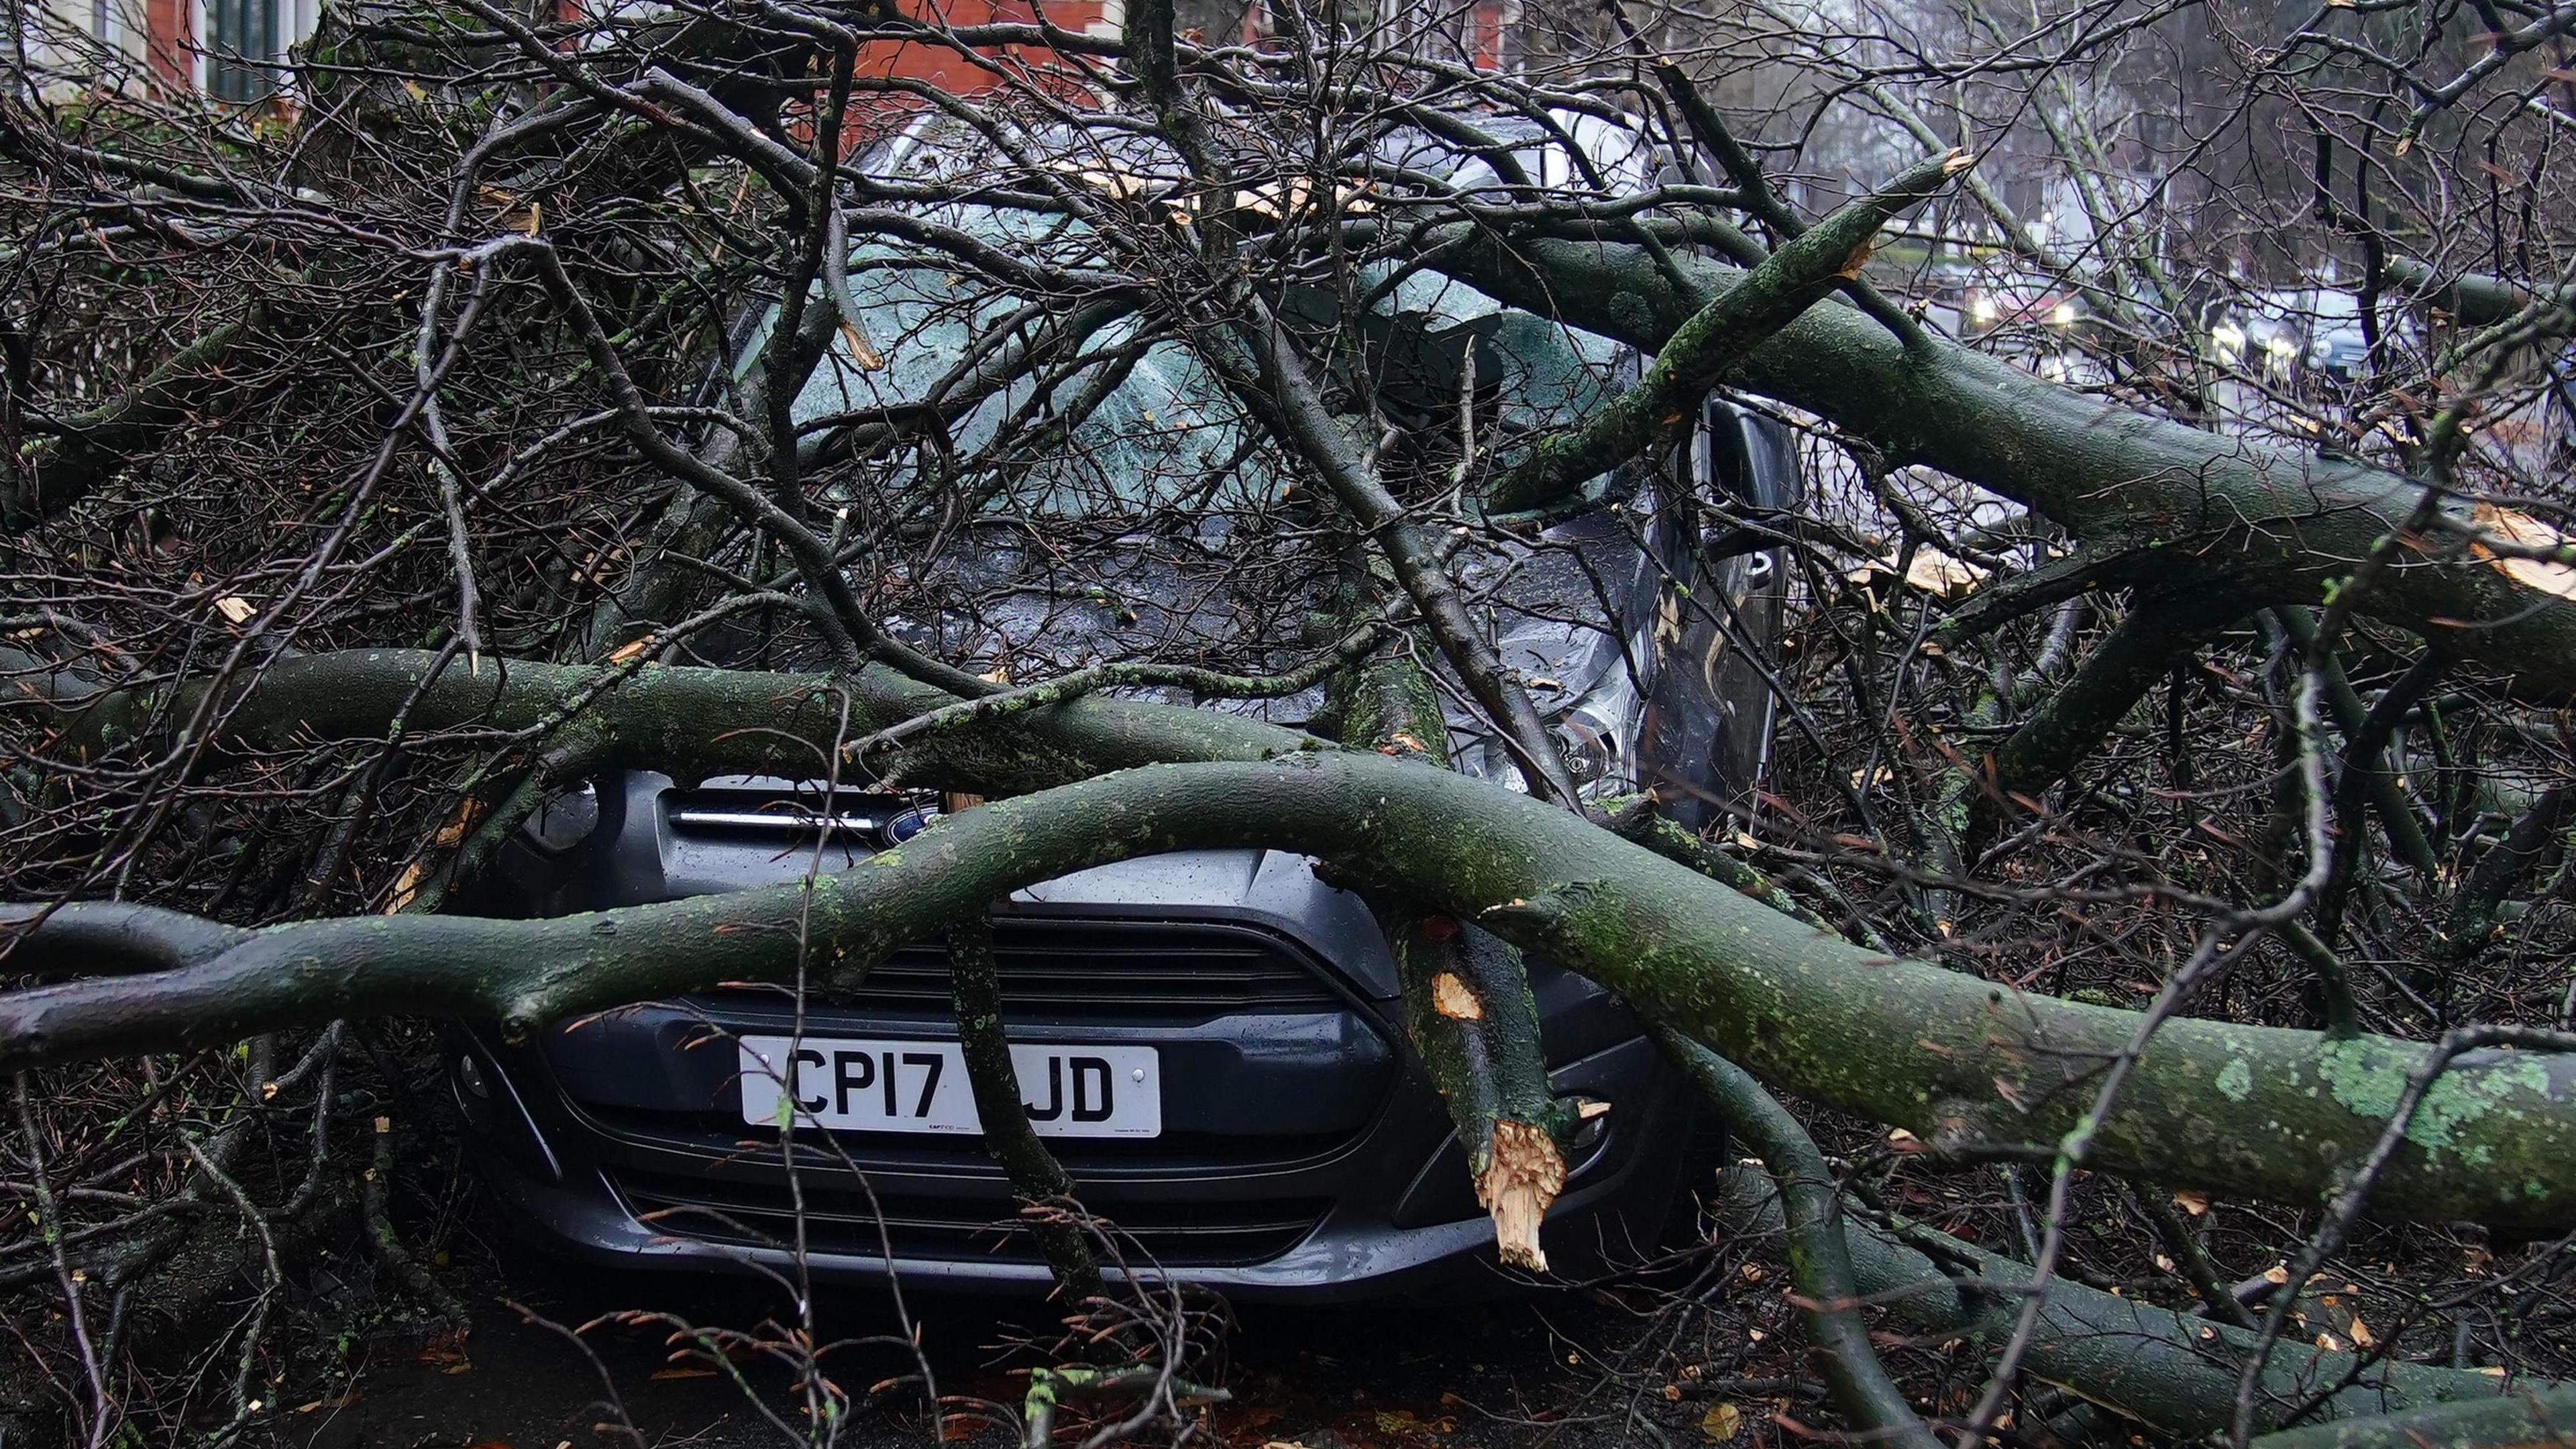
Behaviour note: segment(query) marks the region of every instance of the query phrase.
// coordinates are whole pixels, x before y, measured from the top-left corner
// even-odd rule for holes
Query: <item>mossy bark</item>
[[[2415,509],[2423,483],[2337,454],[2274,440],[2214,433],[2045,381],[2015,365],[1936,338],[1910,348],[1857,309],[1831,299],[1809,309],[1736,363],[1732,382],[1812,411],[1874,443],[1894,463],[1923,463],[1985,486],[2062,524],[2090,548],[2119,554],[2154,548],[2165,562],[2154,574],[2177,587],[2207,581],[2248,592],[2254,602],[2317,603]],[[1660,349],[1709,299],[1743,283],[1745,271],[1695,256],[1669,256],[1691,291],[1677,289],[1652,255],[1632,245],[1547,238],[1491,238],[1461,228],[1426,236],[1423,251],[1435,267],[1504,301],[1648,349]],[[2495,559],[2452,559],[2411,544],[2365,594],[2362,611],[2506,672],[2527,692],[2562,694],[2576,689],[2576,601],[2521,583]],[[2456,538],[2470,525],[2466,505],[2444,505],[2440,526]]]
[[[2054,1281],[2024,1368],[2031,1377],[2055,1384],[2180,1441],[2223,1438],[2229,1427],[2241,1358],[2253,1346],[2253,1333],[2060,1279]],[[1857,1289],[1884,1307],[1890,1327],[1931,1339],[1967,1338],[1985,1353],[1999,1352],[2011,1335],[2032,1273],[2028,1265],[1911,1225],[1902,1234],[1854,1220],[1846,1232]],[[2360,1355],[2287,1342],[2277,1348],[2261,1381],[2254,1424],[2263,1431],[2278,1428],[2314,1396],[2325,1395],[2313,1417],[2361,1428],[2375,1416],[2464,1403],[2493,1403],[2524,1388],[2484,1374],[2398,1362],[2369,1363]],[[1725,1175],[1713,1207],[1722,1223],[1741,1233],[1777,1233],[1784,1228],[1777,1192],[1761,1175],[1736,1168]],[[2336,1449],[2345,1442],[2336,1436],[2330,1444],[2301,1443],[2298,1449]]]
[[[1858,275],[1880,228],[1898,212],[1933,195],[1969,164],[1956,152],[1910,168],[1881,190],[1848,204],[1787,243],[1730,288],[1675,327],[1635,384],[1573,430],[1545,438],[1532,454],[1498,477],[1488,496],[1496,511],[1526,511],[1553,505],[1591,479],[1684,431],[1702,396],[1722,379],[1749,349]]]
[[[1462,1146],[1478,1202],[1493,1219],[1499,1255],[1508,1265],[1542,1271],[1547,1267],[1539,1227],[1566,1180],[1567,1151],[1579,1119],[1572,1104],[1558,1101],[1550,1084],[1534,997],[1523,958],[1513,945],[1444,913],[1392,895],[1379,898],[1376,912],[1396,961],[1409,1038],[1443,1100]],[[1449,759],[1446,716],[1426,672],[1407,655],[1389,652],[1338,679],[1329,696],[1346,744],[1385,756],[1445,769]]]
[[[1543,803],[1444,771],[1356,752],[1311,752],[1266,762],[1147,766],[972,810],[821,884],[809,900],[823,986],[855,982],[876,959],[1023,885],[1128,857],[1191,848],[1262,846],[1302,852],[1361,882],[1484,925],[1524,949],[1543,949],[1786,1092],[1913,1131],[1937,1144],[2054,1143],[2091,1113],[2098,1072],[2139,1030],[2137,1013],[2029,995],[1928,963],[1869,954]],[[791,885],[533,922],[390,916],[300,923],[264,931],[174,971],[50,984],[0,997],[0,1068],[236,1041],[258,1030],[366,1014],[499,1018],[515,1034],[576,1013],[735,980],[792,980],[800,889]],[[2369,1152],[2427,1048],[2419,1043],[2184,1019],[2168,1022],[2147,1042],[2120,1098],[2094,1130],[2092,1164],[2169,1183],[2296,1203],[2320,1202]],[[2477,1051],[2458,1057],[2417,1111],[2373,1198],[2381,1213],[2555,1233],[2576,1224],[2576,1060],[2533,1052]],[[12,958],[27,971],[78,969],[38,929]]]
[[[647,766],[679,776],[772,771],[811,773],[816,745],[856,738],[956,702],[956,696],[885,666],[870,666],[849,676],[665,667],[574,666],[485,659],[478,672],[428,651],[356,649],[265,661],[225,689],[217,740],[272,748],[299,740],[379,740],[397,716],[414,737],[470,728],[483,737],[542,734],[578,719],[596,767]],[[928,784],[962,783],[995,793],[1038,788],[1142,763],[1165,760],[1254,759],[1315,746],[1311,737],[1245,718],[1189,708],[1087,696],[926,738],[869,763]],[[193,682],[172,687],[105,691],[63,705],[59,753],[90,760],[111,749],[163,747],[203,704],[212,684]]]

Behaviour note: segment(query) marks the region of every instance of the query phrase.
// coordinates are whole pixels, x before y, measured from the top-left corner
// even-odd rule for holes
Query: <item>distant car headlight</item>
[[[2277,359],[2288,360],[2298,353],[2297,343],[2286,335],[2276,334],[2266,340],[2265,347],[2269,354]]]
[[[2210,338],[2214,346],[2223,358],[2233,359],[2241,356],[2246,342],[2246,335],[2242,328],[2232,323],[2222,322],[2211,328]]]
[[[1972,320],[1980,324],[1991,324],[1999,318],[1999,310],[1992,297],[1981,295],[1971,301],[1969,310]]]
[[[2064,300],[2054,305],[2049,315],[2052,324],[2061,328],[2071,326],[2077,321],[2078,311],[2072,300]]]

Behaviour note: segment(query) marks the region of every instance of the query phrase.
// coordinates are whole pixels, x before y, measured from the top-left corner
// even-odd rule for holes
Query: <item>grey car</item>
[[[1247,850],[1168,854],[1088,871],[1021,891],[996,912],[997,964],[1016,1065],[1032,1117],[1136,1271],[1170,1274],[1244,1298],[1327,1300],[1497,1283],[1492,1237],[1443,1106],[1406,1037],[1395,966],[1369,905],[1292,854]],[[718,1272],[802,1259],[823,1280],[1038,1293],[1049,1274],[976,1130],[950,1012],[944,946],[928,941],[896,954],[852,994],[797,1002],[773,990],[723,990],[620,1010],[507,1045],[488,1029],[457,1033],[449,1080],[498,1195],[564,1251],[626,1267]],[[1670,467],[1687,489],[1623,473],[1600,480],[1571,515],[1462,548],[1455,566],[1487,604],[1498,646],[1552,720],[1587,795],[1654,789],[1670,814],[1690,825],[1755,782],[1771,737],[1772,700],[1755,659],[1777,625],[1781,586],[1759,517],[1800,502],[1794,437],[1780,421],[1714,398]],[[680,780],[631,771],[597,779],[552,803],[508,848],[480,910],[523,917],[635,904],[771,883],[853,864],[934,825],[938,799],[773,779]],[[971,638],[935,610],[895,622],[931,648],[1003,651],[1031,670],[1169,641],[1223,615],[1226,539],[1120,531],[1121,481],[1104,493],[1045,478],[1030,485],[1064,530],[1089,530],[1090,576],[1063,578],[1065,550],[1021,523],[966,530],[953,583],[987,602]],[[1613,1104],[1587,1127],[1543,1238],[1560,1272],[1619,1262],[1652,1249],[1676,1203],[1695,1105],[1619,1001],[1553,962],[1529,963],[1556,1089]],[[1466,365],[1536,424],[1578,414],[1635,370],[1613,346],[1471,298],[1398,295],[1383,325],[1417,379]],[[1149,474],[1155,448],[1214,450],[1203,435],[1144,424],[1213,406],[1187,357],[1150,351],[1086,422],[1099,445],[1072,451],[1124,481]],[[799,406],[818,415],[919,383],[892,348],[888,367],[827,369]],[[932,374],[944,364],[938,320],[906,313],[898,268],[877,271],[868,303]],[[1518,776],[1477,718],[1460,711],[1450,741],[1457,768],[1517,788]],[[1274,719],[1302,723],[1312,697],[1265,705]]]

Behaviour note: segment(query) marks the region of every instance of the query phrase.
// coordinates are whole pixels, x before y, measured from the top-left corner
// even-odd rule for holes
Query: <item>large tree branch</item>
[[[1542,1271],[1547,1267],[1539,1226],[1567,1179],[1567,1152],[1580,1119],[1574,1105],[1554,1094],[1524,957],[1508,942],[1410,900],[1381,896],[1374,905],[1396,963],[1409,1036],[1452,1121],[1479,1202],[1490,1213],[1503,1263]],[[1408,654],[1396,651],[1337,678],[1329,700],[1346,746],[1445,768],[1450,762],[1444,713],[1427,671]]]
[[[2254,1442],[2263,1449],[2502,1449],[2565,1444],[2576,1435],[2576,1388],[2552,1387],[2536,1391],[2527,1385],[2510,1395],[2423,1406],[2366,1418],[2342,1418],[2275,1432]]]
[[[1953,152],[1910,168],[1878,191],[1842,207],[1789,242],[1674,330],[1636,384],[1575,430],[1545,439],[1536,450],[1497,479],[1489,492],[1490,505],[1501,512],[1542,508],[1679,430],[1694,413],[1694,405],[1752,347],[1858,275],[1880,228],[1896,213],[1930,196],[1973,163],[1964,153]]]
[[[2146,694],[2213,634],[2246,613],[2242,600],[2221,591],[2197,590],[2142,598],[2128,616],[2088,654],[2071,679],[2059,689],[1993,753],[1990,787],[1976,816],[1985,826],[1993,824],[2002,804],[2015,796],[2034,796],[2059,780],[2090,754]]]
[[[1790,1265],[1809,1325],[1813,1355],[1843,1412],[1875,1443],[1898,1449],[1946,1449],[1925,1426],[1879,1361],[1860,1310],[1863,1300],[1846,1239],[1838,1183],[1806,1129],[1747,1073],[1693,1041],[1659,1027],[1656,1041],[1760,1157],[1779,1188],[1788,1237]]]
[[[1574,808],[1579,796],[1554,741],[1520,681],[1507,670],[1430,541],[1414,525],[1407,511],[1323,402],[1294,343],[1276,318],[1258,305],[1236,332],[1257,362],[1257,372],[1215,347],[1202,351],[1243,401],[1274,420],[1281,437],[1306,461],[1383,553],[1431,634],[1472,695],[1489,714],[1533,791]]]
[[[1037,1134],[1027,1114],[1010,1049],[989,916],[972,911],[949,929],[949,953],[952,1003],[981,1135],[989,1153],[1001,1164],[1031,1219],[1029,1226],[1051,1268],[1068,1309],[1078,1312],[1104,1293],[1099,1267],[1079,1220],[1076,1184]]]
[[[118,396],[60,422],[58,436],[34,443],[17,462],[16,478],[0,477],[0,534],[19,534],[71,508],[120,471],[131,456],[152,446],[233,384],[222,375],[221,363],[264,322],[266,303],[255,296],[238,317],[216,326],[154,367],[144,379]]]
[[[2058,1279],[2051,1281],[2039,1331],[2023,1364],[2027,1372],[2181,1441],[2223,1434],[2228,1427],[2237,1383],[2236,1361],[2253,1344],[2253,1333]],[[1885,1307],[1891,1327],[1930,1339],[1966,1338],[1991,1352],[2009,1338],[2032,1272],[2028,1265],[1916,1225],[1895,1230],[1851,1220],[1845,1232],[1858,1292]],[[2284,1342],[2264,1371],[2255,1422],[2266,1430],[2280,1427],[2315,1396],[2314,1417],[2336,1423],[2460,1402],[2493,1402],[2517,1389],[2486,1375],[2399,1362],[2371,1363],[2360,1355]],[[1713,1206],[1720,1223],[1739,1233],[1778,1233],[1784,1225],[1775,1189],[1757,1175],[1737,1168],[1726,1173]]]
[[[2557,287],[2535,287],[2494,275],[2463,271],[2447,278],[2430,266],[2412,258],[2392,255],[2382,264],[2381,275],[2388,284],[2452,313],[2464,325],[2483,327],[2509,321],[2537,303],[2564,309],[2576,302],[2576,289]],[[2568,322],[2563,321],[2553,330],[2563,331]]]
[[[259,1030],[370,1013],[496,1018],[517,1034],[572,1014],[736,980],[795,980],[799,909],[828,958],[815,977],[827,990],[856,982],[873,961],[1022,886],[1127,857],[1181,849],[1262,846],[1310,853],[1346,876],[1483,924],[1525,949],[1542,949],[1789,1093],[1909,1129],[1945,1147],[2055,1141],[2085,1123],[2092,1166],[2181,1185],[2303,1203],[2371,1153],[2425,1045],[2188,1019],[2167,1021],[2134,1060],[2114,1107],[2093,1121],[2095,1080],[2138,1031],[2138,1014],[2030,995],[1930,964],[1871,954],[1803,925],[1553,806],[1443,771],[1357,752],[1309,752],[1273,762],[1150,766],[968,811],[808,892],[793,885],[534,922],[385,916],[277,927],[176,971],[60,983],[0,997],[0,1069],[185,1045],[225,1044]],[[2576,1061],[2541,1053],[2480,1050],[2458,1056],[2428,1097],[2376,1187],[2381,1212],[2555,1233],[2576,1222]],[[65,965],[40,928],[19,946],[25,970]]]
[[[408,701],[407,728],[420,735],[467,728],[505,739],[575,728],[587,736],[594,768],[633,764],[682,773],[812,772],[819,742],[835,738],[845,697],[851,738],[886,729],[957,703],[956,697],[886,665],[845,676],[650,666],[576,666],[488,660],[478,676],[431,651],[369,650],[307,655],[267,662],[226,699],[220,738],[238,746],[280,748],[302,740],[377,740]],[[1312,746],[1311,737],[1236,715],[1087,695],[1006,716],[1006,727],[971,726],[939,731],[873,761],[880,768],[936,782],[954,780],[997,792],[1039,788],[1126,766],[1162,760],[1255,759]],[[193,719],[207,683],[108,690],[67,706],[59,752],[78,758],[125,745],[161,745],[163,732]]]
[[[2424,484],[2381,468],[2269,439],[2215,434],[2045,381],[2007,362],[1940,340],[1909,350],[1855,309],[1831,301],[1813,307],[1743,357],[1732,378],[1746,388],[1816,412],[1874,443],[1892,462],[1929,464],[2032,507],[2096,549],[2160,548],[2175,579],[2221,578],[2260,601],[2314,603],[2413,513]],[[1744,271],[1692,256],[1674,258],[1703,296],[1677,292],[1643,251],[1632,246],[1539,238],[1506,245],[1463,229],[1431,237],[1434,266],[1509,303],[1647,348],[1661,348],[1711,296],[1743,284]],[[2362,610],[2513,675],[2522,690],[2557,694],[2576,691],[2576,602],[2517,578],[2504,557],[2466,558],[2413,539],[2367,593]],[[2437,542],[2471,537],[2468,509],[2445,503],[2436,516]]]

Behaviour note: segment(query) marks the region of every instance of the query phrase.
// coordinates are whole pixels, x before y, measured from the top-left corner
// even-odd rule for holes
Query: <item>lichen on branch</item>
[[[1264,846],[1316,856],[1348,882],[1392,892],[1485,926],[1525,950],[1543,950],[1784,1091],[1961,1147],[2057,1141],[2091,1108],[2090,1081],[2137,1034],[2137,1013],[2032,995],[1938,966],[1862,951],[1550,805],[1445,771],[1359,752],[1314,751],[1262,762],[1147,766],[980,807],[818,885],[761,889],[543,920],[380,917],[281,925],[167,971],[33,986],[0,997],[0,1067],[231,1042],[267,1028],[389,1013],[492,1018],[521,1035],[578,1012],[740,980],[792,980],[795,934],[774,928],[802,908],[827,957],[813,974],[824,990],[849,987],[896,946],[941,931],[963,911],[1034,882],[1133,856],[1193,848]],[[2148,1039],[2115,1105],[2092,1126],[2091,1166],[2186,1186],[2305,1204],[2368,1155],[2426,1047],[2417,1042],[2176,1019]],[[2462,1054],[2377,1184],[2375,1212],[2552,1233],[2576,1223],[2576,1062],[2546,1053],[2481,1050]],[[39,925],[13,959],[30,972],[59,966]]]

